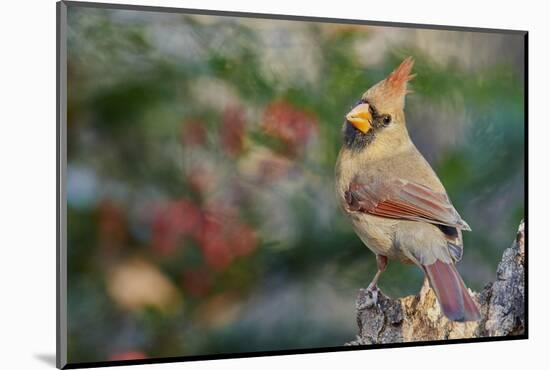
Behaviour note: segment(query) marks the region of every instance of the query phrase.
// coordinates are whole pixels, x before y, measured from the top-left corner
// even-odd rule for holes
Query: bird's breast
[[[362,159],[351,152],[346,150],[342,150],[339,155],[336,165],[336,190],[339,203],[341,207],[352,222],[353,227],[356,233],[363,242],[370,249],[375,253],[386,256],[391,259],[406,260],[400,249],[395,244],[394,240],[396,224],[400,221],[393,219],[384,218],[361,212],[354,212],[349,210],[345,197],[345,192],[349,189],[349,185],[358,174],[363,174],[363,177],[367,179],[371,177],[365,175],[370,174],[374,176],[379,172],[375,162],[368,165]]]
[[[384,218],[363,213],[353,212],[349,214],[355,231],[364,244],[375,253],[386,256],[391,259],[395,259],[402,260],[407,258],[402,255],[401,250],[395,245],[395,231],[396,227],[399,222],[398,220]]]

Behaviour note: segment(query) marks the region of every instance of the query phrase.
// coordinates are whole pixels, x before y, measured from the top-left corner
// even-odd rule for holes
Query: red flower
[[[223,270],[229,266],[233,259],[233,255],[229,245],[225,238],[223,227],[219,221],[211,217],[207,217],[202,230],[201,241],[201,245],[204,257],[208,265],[217,270]]]
[[[233,262],[234,258],[250,254],[257,247],[257,238],[253,229],[232,216],[229,216],[220,210],[219,215],[211,215],[207,217],[203,225],[202,233],[199,242],[202,249],[205,260],[209,266],[217,270],[224,270]]]
[[[277,101],[270,104],[264,112],[263,121],[262,125],[266,133],[282,140],[285,144],[286,154],[295,155],[303,151],[304,146],[306,146],[311,137],[316,133],[318,124],[316,117],[309,113],[297,109],[290,104],[284,101]]]
[[[256,248],[257,242],[256,234],[252,228],[239,220],[237,210],[226,205],[219,204],[209,207],[210,211],[201,209],[190,201],[184,199],[171,202],[159,208],[154,216],[152,224],[152,246],[156,251],[166,254],[174,251],[183,236],[191,237],[200,247],[205,261],[208,266],[219,271],[226,269],[233,261],[235,257],[248,255]],[[184,281],[190,281],[192,291],[196,285],[197,275],[184,275]],[[196,294],[200,294],[203,288],[197,288]]]
[[[196,235],[200,229],[203,217],[202,212],[199,207],[187,200],[183,199],[181,200],[172,202],[162,207],[157,211],[153,220],[152,229],[153,234],[152,239],[153,248],[160,252],[167,253],[172,252],[176,247],[181,237],[188,235]]]
[[[239,154],[243,149],[245,130],[246,123],[244,117],[244,112],[242,108],[236,107],[225,109],[223,117],[223,124],[221,128],[221,146],[227,153],[234,156]]]

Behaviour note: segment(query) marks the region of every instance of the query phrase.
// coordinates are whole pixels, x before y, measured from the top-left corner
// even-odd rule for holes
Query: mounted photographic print
[[[527,244],[526,240],[527,124],[527,31],[496,30],[110,4],[58,2],[58,368],[68,368],[333,351],[527,338]]]

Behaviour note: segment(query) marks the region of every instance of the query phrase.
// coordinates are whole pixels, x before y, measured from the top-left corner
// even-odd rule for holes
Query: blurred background
[[[416,59],[413,92],[407,99],[407,122],[411,137],[439,175],[457,209],[474,231],[465,234],[465,255],[459,267],[468,286],[477,291],[493,279],[503,250],[510,245],[524,211],[523,37],[519,35],[367,26],[84,8],[69,7],[68,15],[68,338],[69,362],[96,361],[338,346],[356,337],[355,300],[359,288],[366,287],[376,270],[374,255],[361,243],[335,203],[334,166],[340,143],[344,116],[367,88],[382,79],[408,55]],[[391,263],[379,284],[384,293],[394,297],[418,293],[424,276],[418,268]]]

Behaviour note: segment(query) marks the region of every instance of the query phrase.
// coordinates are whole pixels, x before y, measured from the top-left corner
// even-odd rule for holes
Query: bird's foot
[[[367,288],[365,291],[365,298],[364,305],[362,305],[366,308],[371,308],[375,306],[378,306],[378,300],[379,290],[376,284],[371,283]]]

